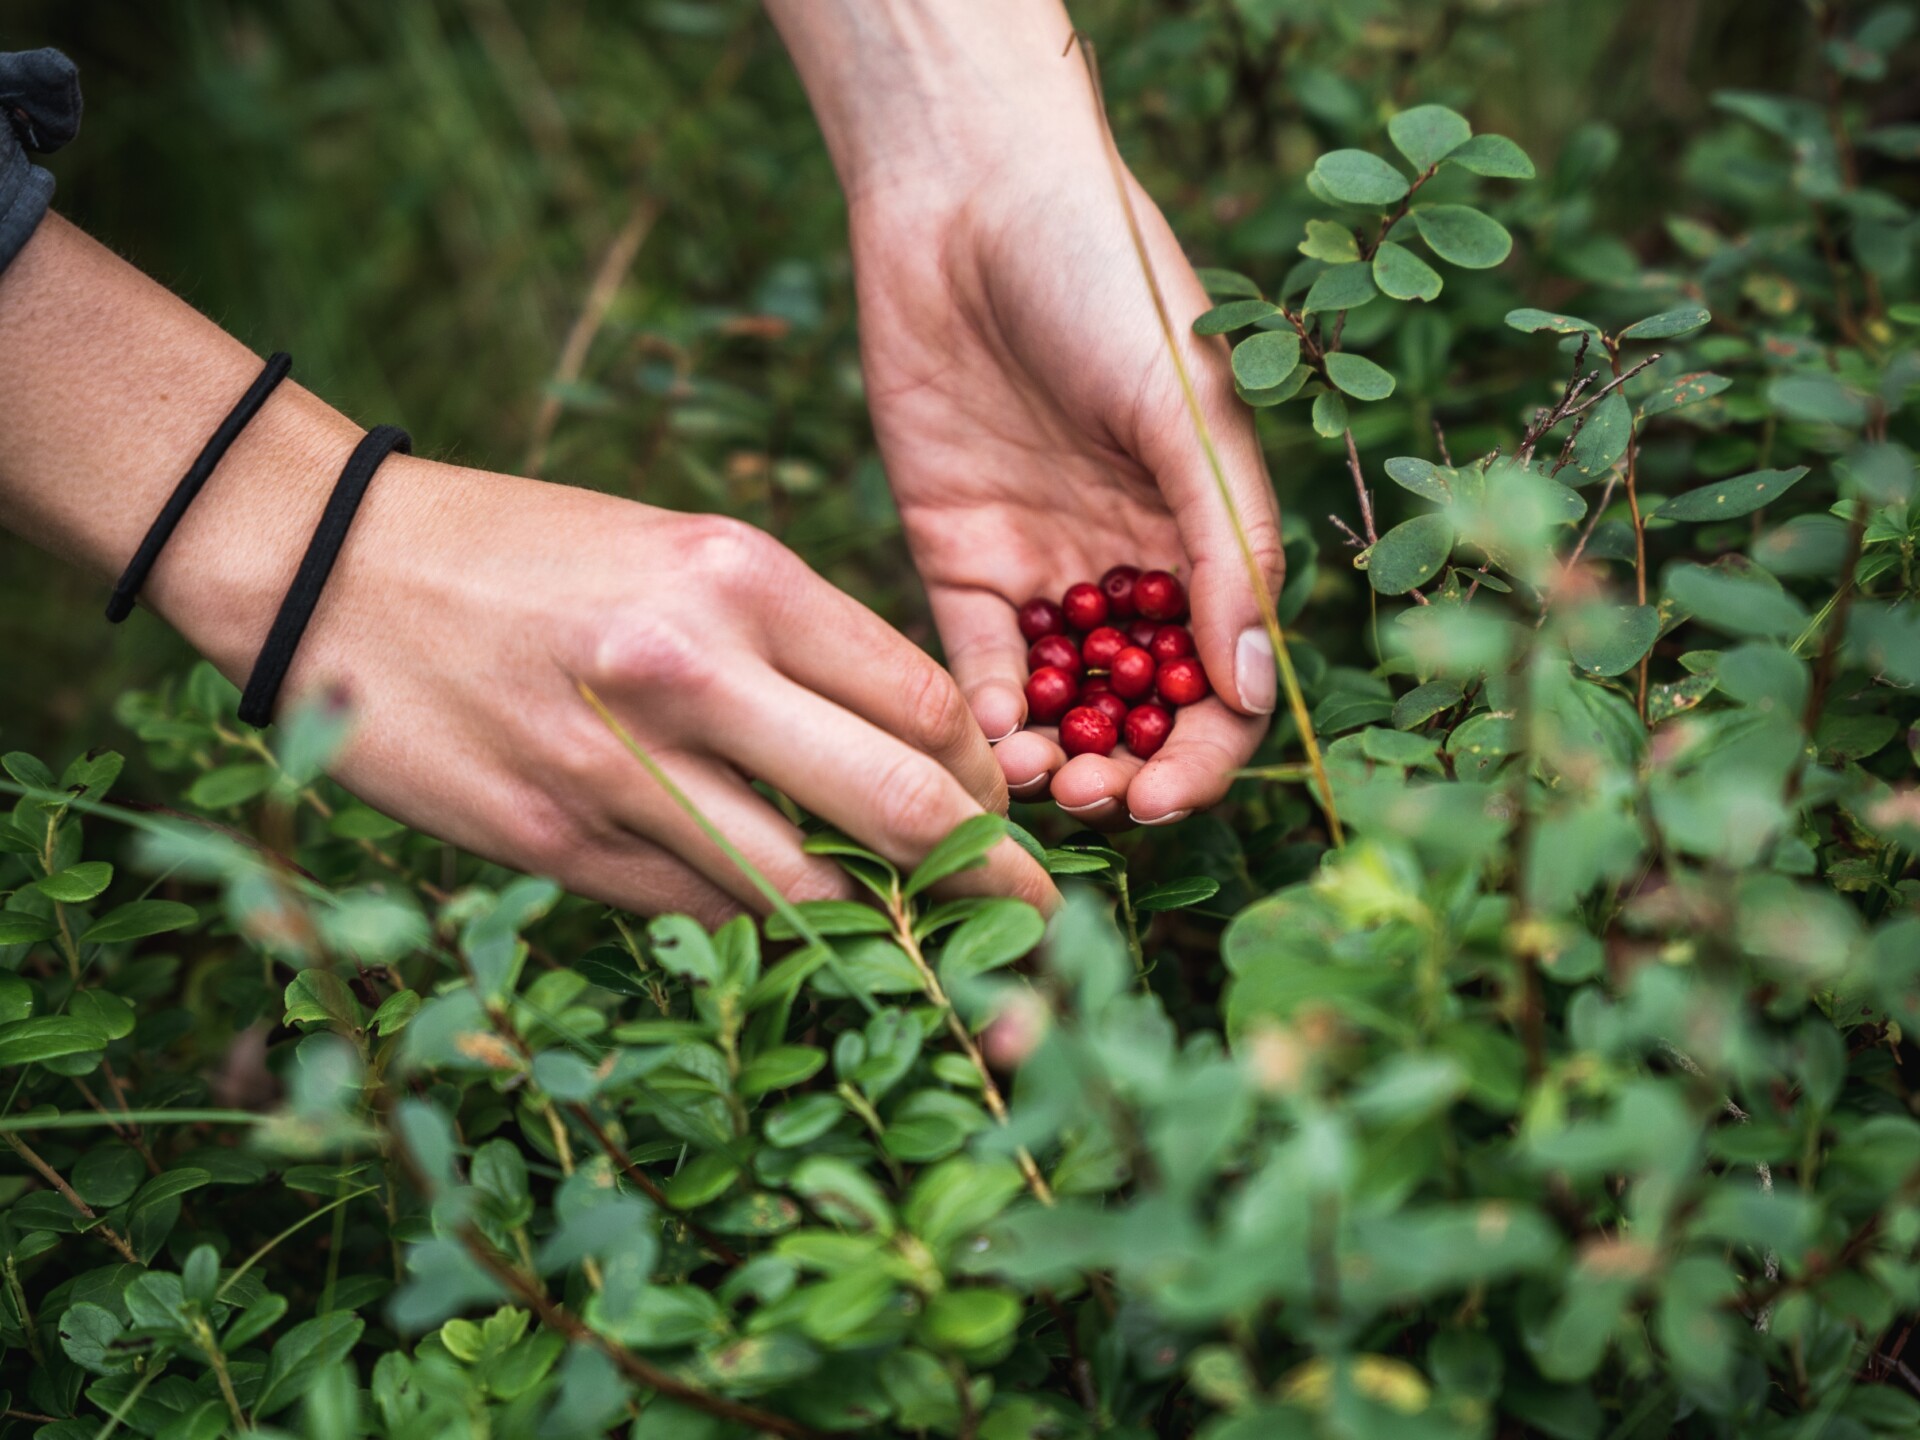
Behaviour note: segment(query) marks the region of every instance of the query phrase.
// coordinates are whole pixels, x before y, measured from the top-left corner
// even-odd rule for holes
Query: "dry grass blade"
[[[1186,408],[1231,523],[1274,655],[1285,694],[1313,775],[1334,845],[1344,845],[1344,832],[1305,699],[1277,613],[1276,603],[1254,556],[1240,512],[1229,487],[1205,416],[1199,403],[1127,188],[1127,178],[1105,107],[1093,43],[1076,30],[1071,43],[1077,43],[1086,66],[1105,143],[1109,166],[1127,223],[1129,236],[1150,293],[1168,354],[1177,373]]]

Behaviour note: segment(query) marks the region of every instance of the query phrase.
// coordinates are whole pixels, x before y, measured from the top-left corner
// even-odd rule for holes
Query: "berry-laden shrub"
[[[114,802],[120,756],[4,757],[13,808],[0,828],[0,1140],[0,1376],[7,1427],[48,1437],[209,1437],[255,1428],[323,1437],[885,1435],[967,1437],[1747,1437],[1911,1435],[1920,1424],[1920,1064],[1916,576],[1914,127],[1873,125],[1861,90],[1898,67],[1909,10],[1893,6],[1823,40],[1830,95],[1728,94],[1660,269],[1598,231],[1582,194],[1607,147],[1588,137],[1563,183],[1447,107],[1415,104],[1312,165],[1301,261],[1262,286],[1220,269],[1201,333],[1233,334],[1232,370],[1275,446],[1351,477],[1346,564],[1317,560],[1308,517],[1292,516],[1282,616],[1324,746],[1325,789],[1287,721],[1226,812],[1142,839],[1015,831],[1070,888],[1052,926],[1015,901],[939,898],[1007,824],[971,821],[909,875],[827,830],[812,838],[867,894],[705,931],[680,916],[641,923],[449,853],[318,778],[345,720],[322,710],[294,717],[270,747],[234,723],[234,691],[208,669],[120,708],[157,770],[182,777],[176,807]]]

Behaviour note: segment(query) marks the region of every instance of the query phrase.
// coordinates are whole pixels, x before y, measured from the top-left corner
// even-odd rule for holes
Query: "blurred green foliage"
[[[1292,518],[1284,609],[1350,842],[1331,848],[1286,720],[1226,809],[1106,842],[1032,809],[1016,832],[1073,891],[1051,927],[1016,901],[940,900],[935,882],[979,860],[1004,822],[979,816],[908,876],[830,831],[809,840],[863,884],[866,903],[821,902],[708,934],[681,916],[641,923],[461,856],[352,800],[320,775],[341,717],[295,714],[265,742],[234,724],[234,690],[204,665],[130,690],[131,665],[60,691],[73,648],[23,662],[59,767],[9,745],[0,840],[0,1140],[0,1406],[50,1439],[208,1436],[263,1423],[318,1437],[630,1434],[640,1440],[837,1431],[1017,1440],[1197,1435],[1209,1440],[1910,1436],[1920,1425],[1920,1059],[1920,701],[1920,482],[1916,7],[1732,7],[1238,3],[1092,7],[1125,148],[1200,259]],[[417,426],[470,424],[474,460],[510,466],[544,445],[552,474],[755,518],[912,624],[859,403],[835,203],[791,80],[751,11],[685,4],[644,6],[631,56],[585,20],[475,4],[384,10],[160,10],[209,114],[265,73],[251,124],[300,95],[301,179],[261,178],[304,221],[256,234],[346,278],[324,325],[244,268],[212,266],[195,206],[170,263],[249,293],[250,324],[309,325],[337,392]],[[605,248],[660,196],[665,204],[545,442],[541,385]],[[530,339],[465,389],[393,353],[487,354],[482,329]],[[516,195],[555,238],[516,250],[503,219]],[[130,734],[150,775],[132,784],[101,740]],[[134,26],[89,71],[154,58]],[[407,190],[366,164],[426,147]],[[444,295],[431,338],[403,301]],[[185,199],[150,173],[156,212]],[[21,612],[53,637],[42,591]]]

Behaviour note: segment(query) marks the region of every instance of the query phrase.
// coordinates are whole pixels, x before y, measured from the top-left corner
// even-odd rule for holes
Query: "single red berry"
[[[1210,687],[1202,665],[1197,658],[1185,657],[1164,662],[1159,665],[1156,682],[1159,698],[1168,705],[1177,707],[1194,704],[1207,696]]]
[[[1069,756],[1091,753],[1108,756],[1118,742],[1118,727],[1108,715],[1090,706],[1080,706],[1067,712],[1060,724],[1060,739],[1062,747]]]
[[[1130,565],[1115,565],[1101,577],[1100,586],[1108,601],[1112,618],[1121,620],[1133,618],[1137,614],[1133,591],[1135,582],[1141,573],[1138,568]]]
[[[1155,570],[1143,574],[1134,585],[1135,604],[1141,616],[1159,622],[1174,622],[1184,617],[1186,610],[1186,593],[1180,581],[1167,571]]]
[[[1150,649],[1154,638],[1161,627],[1152,621],[1137,618],[1127,623],[1126,632],[1133,644]]]
[[[1054,634],[1041,636],[1029,649],[1027,660],[1030,672],[1051,666],[1063,669],[1077,677],[1082,669],[1082,661],[1079,649],[1067,636]]]
[[[1130,709],[1125,719],[1123,728],[1126,746],[1140,759],[1148,759],[1162,747],[1169,735],[1174,723],[1172,713],[1159,704],[1147,702]]]
[[[1089,631],[1104,624],[1108,617],[1108,599],[1099,587],[1086,581],[1070,586],[1063,597],[1061,607],[1070,626],[1076,630]]]
[[[1152,691],[1155,685],[1156,663],[1150,653],[1136,646],[1128,646],[1116,656],[1111,666],[1110,679],[1114,694],[1129,700],[1141,700]]]
[[[1059,667],[1044,667],[1032,673],[1025,687],[1030,721],[1041,724],[1055,723],[1074,706],[1078,693],[1078,681],[1073,674]]]
[[[1082,644],[1082,656],[1087,669],[1105,670],[1111,667],[1114,657],[1129,644],[1127,638],[1121,631],[1108,626],[1101,626],[1088,634]]]
[[[1083,692],[1081,698],[1081,705],[1103,713],[1119,727],[1124,721],[1129,709],[1125,700],[1110,691],[1101,691],[1090,694]]]
[[[1167,625],[1157,628],[1147,648],[1157,661],[1164,661],[1183,658],[1194,654],[1194,643],[1192,633],[1185,626]]]
[[[1065,634],[1066,618],[1060,607],[1050,600],[1043,598],[1035,598],[1018,607],[1017,622],[1023,637],[1031,643],[1047,635]]]
[[[1082,682],[1081,693],[1083,697],[1095,694],[1113,692],[1109,677],[1104,673],[1086,677]]]

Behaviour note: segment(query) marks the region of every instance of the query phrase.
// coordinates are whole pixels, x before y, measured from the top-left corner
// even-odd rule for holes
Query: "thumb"
[[[1270,715],[1277,702],[1276,662],[1248,559],[1259,575],[1269,601],[1276,601],[1285,575],[1278,504],[1249,416],[1207,355],[1196,357],[1195,379],[1225,482],[1224,495],[1184,406],[1161,426],[1163,453],[1148,460],[1177,523],[1192,569],[1189,588],[1195,646],[1212,686],[1231,707],[1247,715]]]

